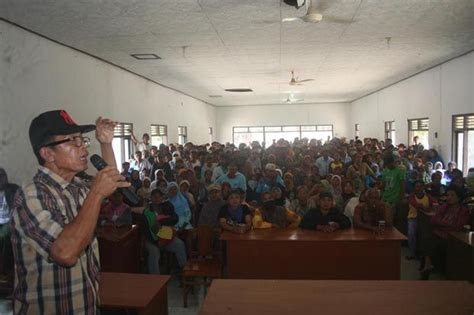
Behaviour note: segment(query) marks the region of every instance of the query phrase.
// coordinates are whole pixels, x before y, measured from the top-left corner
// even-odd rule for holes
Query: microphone
[[[127,188],[123,188],[121,187],[117,189],[132,206],[136,206],[139,202],[139,199],[137,195],[132,191]],[[107,164],[99,155],[95,154],[90,157],[91,164],[92,163],[93,164],[95,168],[99,171],[103,169],[107,166]]]

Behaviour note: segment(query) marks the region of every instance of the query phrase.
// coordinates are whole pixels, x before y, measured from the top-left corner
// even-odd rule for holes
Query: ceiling
[[[320,23],[306,23],[301,21],[281,22],[282,18],[302,16],[306,13],[305,6],[298,10],[278,0],[74,0],[67,1],[46,0],[0,0],[0,17],[64,44],[101,58],[161,84],[217,106],[272,104],[284,104],[290,93],[302,103],[348,102],[474,49],[474,0],[339,0],[316,2],[327,7]],[[291,69],[301,79],[315,79],[300,86],[288,85]],[[137,53],[155,53],[163,59],[139,61],[129,55]],[[323,17],[331,15],[352,22],[342,24],[325,21]],[[252,93],[231,93],[223,90],[228,88],[252,88]]]

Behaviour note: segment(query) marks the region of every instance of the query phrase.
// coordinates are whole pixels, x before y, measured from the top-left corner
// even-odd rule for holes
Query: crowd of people
[[[446,249],[447,232],[470,229],[471,219],[467,204],[474,191],[472,182],[468,185],[454,162],[445,163],[435,149],[424,149],[415,137],[413,146],[393,145],[390,139],[383,141],[371,138],[350,140],[335,138],[325,143],[316,140],[296,139],[291,143],[282,139],[264,149],[258,142],[238,145],[214,143],[205,145],[188,144],[151,146],[149,135],[144,134],[140,142],[133,136],[137,149],[132,160],[122,164],[122,175],[131,182],[131,188],[140,198],[143,206],[158,209],[156,198],[167,203],[166,210],[159,210],[157,215],[169,220],[163,224],[171,227],[176,231],[187,230],[202,224],[238,233],[244,233],[251,229],[280,228],[301,228],[330,232],[351,227],[370,230],[377,234],[384,227],[393,225],[407,235],[410,253],[405,259],[420,259],[421,278],[427,279],[435,267],[443,269],[442,258]],[[180,266],[184,263],[184,243],[177,237],[170,250],[180,256]],[[176,216],[176,221],[167,219]]]
[[[132,136],[137,149],[131,161],[123,163],[121,172],[116,169],[112,141],[116,121],[99,117],[94,125],[77,125],[65,110],[54,110],[40,114],[32,120],[29,130],[30,143],[40,166],[33,179],[20,188],[9,182],[6,171],[0,168],[0,275],[12,274],[12,261],[15,266],[15,283],[12,295],[14,312],[19,314],[38,313],[69,313],[80,310],[87,314],[96,314],[99,306],[99,262],[98,243],[95,233],[97,225],[128,225],[132,223],[130,192],[124,195],[121,191],[127,188],[134,191],[144,209],[142,217],[147,236],[148,268],[149,273],[159,273],[159,257],[161,249],[174,253],[181,268],[186,264],[189,247],[187,232],[203,225],[235,233],[247,233],[250,229],[297,228],[316,230],[328,233],[352,227],[382,233],[385,227],[392,225],[408,235],[410,254],[406,259],[420,259],[421,279],[427,279],[434,268],[441,268],[448,232],[471,229],[472,218],[467,205],[471,201],[474,188],[473,178],[465,178],[454,162],[445,163],[434,149],[426,150],[415,140],[412,146],[393,145],[390,140],[380,141],[376,139],[350,140],[335,138],[324,143],[314,140],[296,139],[291,143],[282,139],[265,148],[258,143],[233,145],[214,142],[209,145],[151,145],[149,136],[145,134],[141,141]],[[106,166],[92,177],[85,174],[90,138],[83,135],[94,130]]]

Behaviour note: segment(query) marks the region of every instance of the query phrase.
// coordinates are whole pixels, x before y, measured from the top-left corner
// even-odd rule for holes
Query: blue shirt
[[[242,173],[238,172],[237,172],[233,178],[228,177],[228,174],[221,175],[221,176],[217,178],[216,183],[217,183],[221,184],[225,182],[229,183],[232,189],[236,189],[239,188],[243,190],[245,192],[247,189],[246,179],[244,175]]]

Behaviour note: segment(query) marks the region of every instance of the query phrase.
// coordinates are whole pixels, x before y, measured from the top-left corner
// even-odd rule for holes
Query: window
[[[233,127],[233,140],[234,144],[238,145],[241,143],[249,144],[254,141],[258,141],[261,144],[265,142],[267,146],[280,139],[284,139],[292,143],[296,138],[303,139],[301,138],[315,139],[323,141],[330,140],[333,136],[333,125],[312,125],[308,126],[294,125],[291,126],[265,126],[243,127]]]
[[[457,164],[457,168],[463,171],[464,175],[466,176],[469,168],[474,166],[474,114],[467,114],[463,115],[453,115],[453,151],[454,159]]]
[[[112,144],[117,165],[120,170],[123,162],[129,161],[129,160],[133,153],[132,148],[131,132],[133,129],[133,124],[129,123],[118,123],[114,130],[114,138]]]
[[[185,126],[179,126],[178,129],[178,143],[182,145],[185,145],[183,144],[187,143],[187,127]]]
[[[166,125],[152,124],[151,127],[151,144],[158,147],[162,144],[166,144],[168,143],[167,136],[167,127]]]
[[[239,144],[243,143],[248,145],[252,143],[254,141],[258,141],[261,145],[264,141],[264,136],[263,127],[233,127],[233,143],[238,146]]]
[[[391,139],[393,145],[396,145],[395,132],[395,121],[386,121],[385,124],[385,139]]]
[[[357,122],[355,125],[355,137],[357,137],[357,139],[360,135],[360,126]]]
[[[416,135],[418,138],[418,143],[422,144],[425,150],[429,148],[429,118],[422,118],[420,119],[409,119],[408,122],[408,144],[414,144],[413,139]]]

